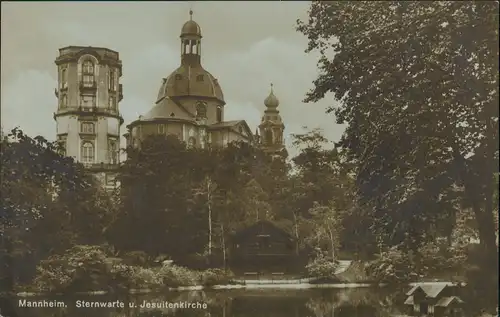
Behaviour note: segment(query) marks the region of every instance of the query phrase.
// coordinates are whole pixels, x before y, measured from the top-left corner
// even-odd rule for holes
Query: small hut
[[[464,302],[457,296],[456,288],[445,283],[439,283],[437,284],[422,284],[414,286],[406,295],[408,296],[404,304],[409,306],[410,314],[413,316],[432,316],[439,317],[443,316],[456,317],[463,317],[463,306]]]
[[[294,270],[299,259],[299,255],[297,251],[295,239],[289,234],[269,221],[259,221],[239,231],[231,238],[231,266],[243,269],[259,272],[289,272]]]

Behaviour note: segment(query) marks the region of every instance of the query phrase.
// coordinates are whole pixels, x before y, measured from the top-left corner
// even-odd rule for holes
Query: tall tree
[[[385,232],[390,244],[406,241],[409,245],[418,243],[434,222],[447,218],[439,215],[449,210],[444,193],[457,186],[463,188],[464,195],[474,212],[484,253],[496,262],[497,254],[493,216],[493,173],[498,171],[498,2],[456,2],[452,1],[420,2],[315,2],[311,4],[308,21],[299,21],[298,30],[309,38],[308,52],[316,50],[322,54],[318,65],[321,73],[314,83],[315,87],[306,97],[306,101],[314,102],[324,98],[329,93],[333,93],[341,105],[328,108],[335,113],[338,122],[348,125],[341,142],[357,165],[357,182],[361,204],[371,207],[379,232]]]
[[[18,129],[14,129],[7,138],[3,139],[1,145],[1,217],[2,251],[12,265],[8,274],[25,282],[29,279],[37,262],[52,254],[60,252],[76,244],[97,244],[103,242],[101,233],[106,221],[104,216],[111,207],[105,193],[100,191],[92,176],[86,173],[83,167],[71,159],[60,155],[57,143],[49,142],[41,137],[31,138]]]
[[[144,251],[151,255],[168,254],[172,256],[183,256],[187,254],[201,252],[206,244],[207,230],[207,223],[204,216],[205,212],[199,202],[193,203],[193,190],[203,178],[203,174],[200,153],[191,149],[187,149],[185,145],[174,138],[167,138],[160,136],[152,136],[143,141],[139,149],[133,148],[127,149],[127,160],[122,166],[119,174],[121,202],[120,213],[112,227],[108,231],[111,241],[122,251]]]

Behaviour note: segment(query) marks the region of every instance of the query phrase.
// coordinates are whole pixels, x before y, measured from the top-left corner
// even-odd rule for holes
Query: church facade
[[[225,146],[229,143],[240,141],[256,144],[260,143],[259,133],[254,134],[244,119],[227,121],[224,116],[226,105],[222,88],[216,78],[202,66],[202,38],[201,27],[193,20],[191,10],[190,19],[182,27],[180,37],[180,66],[168,76],[162,79],[156,102],[152,109],[128,125],[127,144],[133,146],[139,146],[142,139],[150,135],[173,135],[191,147]],[[283,135],[284,127],[277,109],[279,102],[272,90],[265,102],[268,107],[259,127],[260,133],[265,135],[263,146],[270,151],[283,150]]]
[[[192,11],[190,11],[190,18],[182,27],[180,37],[180,65],[168,76],[162,79],[155,104],[149,111],[129,124],[124,135],[128,146],[140,146],[141,141],[151,135],[173,135],[191,147],[224,146],[232,142],[244,141],[259,146],[271,154],[282,154],[286,152],[283,140],[284,125],[278,109],[279,101],[274,94],[272,86],[269,95],[264,101],[266,108],[255,135],[244,119],[227,121],[224,116],[226,105],[222,88],[216,78],[202,66],[202,35],[200,26],[192,18]],[[65,149],[65,154],[72,157],[97,173],[104,182],[110,185],[113,179],[113,173],[119,165],[119,144],[121,128],[123,121],[119,109],[119,103],[123,97],[123,89],[119,81],[122,74],[122,63],[117,52],[106,48],[71,46],[60,49],[60,54],[55,62],[58,68],[58,87],[55,91],[59,106],[54,114],[57,126],[57,137]]]

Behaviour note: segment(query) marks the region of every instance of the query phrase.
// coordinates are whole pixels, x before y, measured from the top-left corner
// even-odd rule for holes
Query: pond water
[[[400,305],[404,302],[404,293],[378,288],[355,288],[351,289],[310,289],[306,290],[254,289],[198,291],[180,292],[170,292],[163,294],[132,295],[128,298],[122,298],[107,296],[83,296],[21,299],[14,305],[19,306],[28,305],[34,302],[43,302],[66,307],[52,308],[39,308],[17,307],[17,316],[22,317],[179,317],[310,317],[381,317],[402,316],[405,308]],[[98,305],[115,307],[84,307]]]

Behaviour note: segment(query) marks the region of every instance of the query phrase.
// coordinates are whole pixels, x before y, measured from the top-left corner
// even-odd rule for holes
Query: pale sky
[[[334,102],[331,97],[316,104],[303,104],[303,100],[317,74],[317,55],[306,54],[307,38],[294,29],[297,18],[306,18],[309,1],[288,2],[178,2],[1,2],[1,122],[5,132],[18,125],[31,136],[41,135],[50,140],[55,140],[55,122],[52,114],[58,109],[54,90],[57,86],[57,69],[54,63],[59,48],[72,45],[106,47],[119,52],[123,65],[123,83],[124,97],[120,104],[120,110],[125,121],[121,130],[122,136],[126,131],[126,125],[148,111],[154,104],[162,80],[180,65],[180,29],[189,18],[190,5],[194,12],[193,18],[201,26],[203,38],[202,65],[218,79],[226,100],[225,120],[245,119],[254,132],[264,109],[263,101],[269,93],[270,83],[274,83],[274,91],[280,102],[280,111],[285,124],[285,138],[288,148],[292,152],[289,134],[305,132],[301,127],[322,128],[329,139],[338,140],[345,127],[336,124],[333,114],[325,114],[326,108]]]

